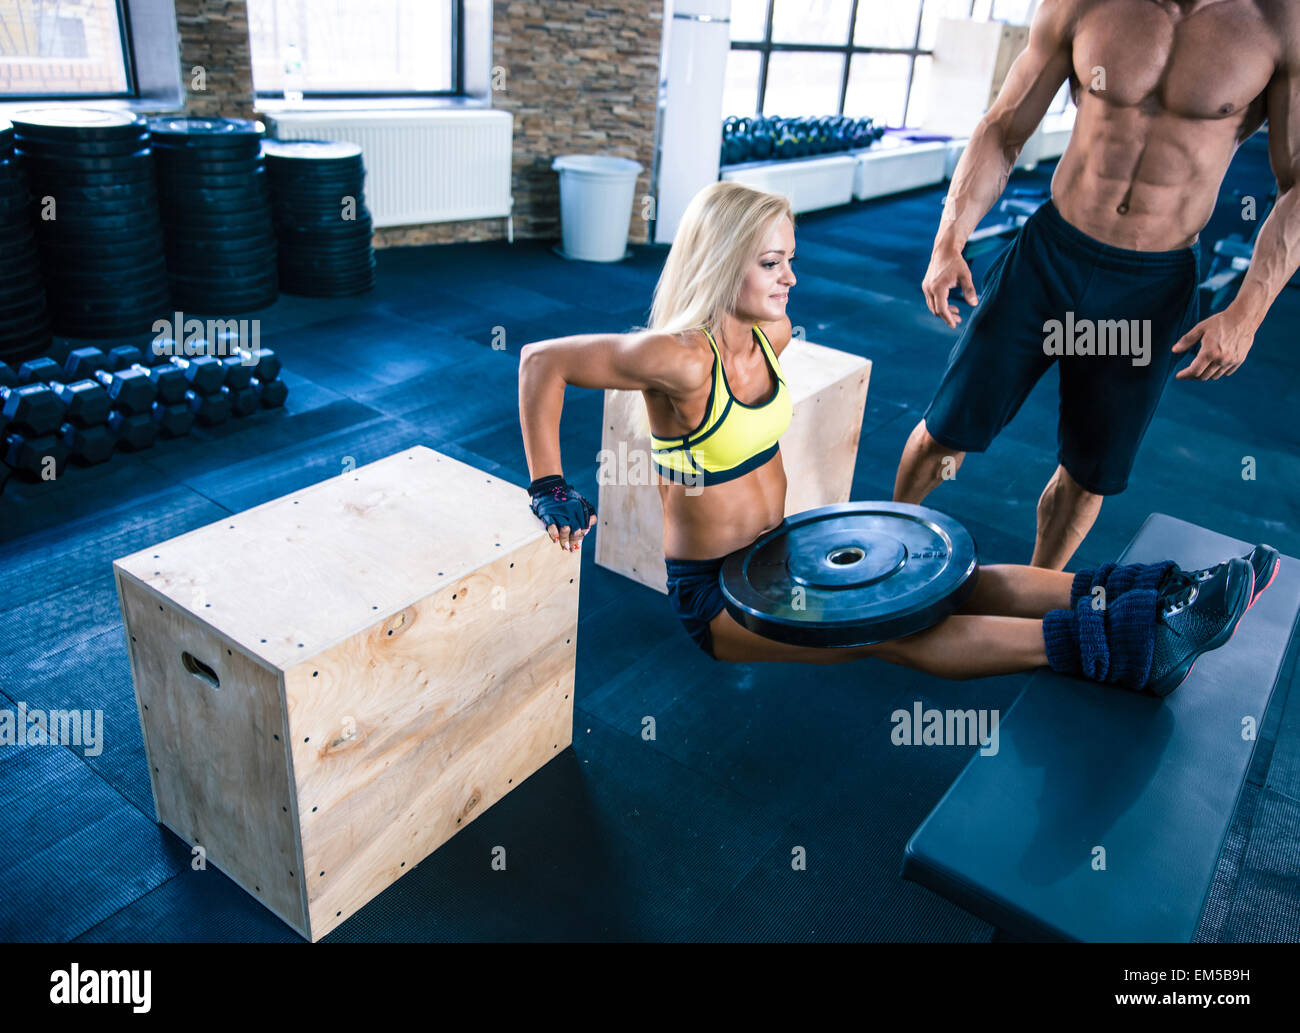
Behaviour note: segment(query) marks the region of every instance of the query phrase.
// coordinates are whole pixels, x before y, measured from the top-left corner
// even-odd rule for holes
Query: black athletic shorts
[[[705,560],[686,560],[667,558],[667,586],[670,602],[686,630],[701,649],[715,659],[709,622],[725,607],[718,577],[725,557]]]
[[[982,287],[979,304],[970,312],[924,420],[932,438],[957,452],[983,452],[1017,411],[1035,384],[1053,362],[1059,363],[1058,462],[1084,490],[1103,496],[1124,491],[1138,450],[1169,377],[1180,358],[1169,350],[1198,320],[1199,251],[1195,247],[1159,252],[1130,251],[1100,243],[1066,222],[1049,199],[1034,213],[995,261]]]

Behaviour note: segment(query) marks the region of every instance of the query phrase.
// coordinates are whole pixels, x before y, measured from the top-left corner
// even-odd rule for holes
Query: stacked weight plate
[[[226,314],[250,311],[272,304],[278,295],[275,235],[272,228],[269,185],[261,156],[262,123],[238,119],[158,118],[149,121],[158,177],[166,242],[167,271],[173,302],[180,310]]]
[[[0,119],[0,361],[15,366],[42,353],[50,344],[49,321],[26,185],[13,156],[13,129],[9,122]]]
[[[283,292],[318,297],[338,297],[369,291],[374,285],[375,262],[371,245],[372,219],[364,204],[364,170],[361,148],[351,143],[305,140],[283,141],[269,140],[264,143],[279,250],[280,285]]]
[[[161,225],[147,125],[141,117],[124,111],[60,107],[21,110],[13,115],[15,155],[28,182],[53,331],[61,336],[95,338],[115,337],[147,332],[168,303]]]

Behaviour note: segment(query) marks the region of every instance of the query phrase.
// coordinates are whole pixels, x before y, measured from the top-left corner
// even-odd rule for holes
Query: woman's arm
[[[569,385],[594,389],[659,390],[671,396],[681,396],[699,388],[711,373],[712,357],[701,349],[693,349],[677,335],[650,330],[621,334],[583,334],[530,343],[521,350],[519,373],[519,403],[521,428],[530,478],[535,481],[548,475],[563,475],[559,442],[560,421],[565,387]]]

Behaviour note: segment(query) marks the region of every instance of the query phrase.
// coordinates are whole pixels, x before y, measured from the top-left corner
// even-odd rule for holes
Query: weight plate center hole
[[[835,548],[827,554],[827,559],[830,563],[841,566],[850,565],[861,561],[865,556],[865,552],[860,548],[853,546]]]

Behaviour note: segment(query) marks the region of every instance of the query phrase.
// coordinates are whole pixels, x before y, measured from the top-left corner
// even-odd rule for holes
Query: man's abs
[[[1063,218],[1087,234],[1110,245],[1133,250],[1167,251],[1192,245],[1212,214],[1221,182],[1238,144],[1264,122],[1263,94],[1278,61],[1277,43],[1257,5],[1247,0],[1224,0],[1181,14],[1178,5],[1144,0],[1105,0],[1083,6],[1073,37],[1074,94],[1079,107],[1072,137],[1053,178],[1052,197]]]

